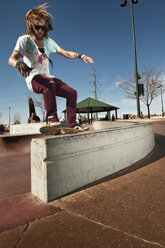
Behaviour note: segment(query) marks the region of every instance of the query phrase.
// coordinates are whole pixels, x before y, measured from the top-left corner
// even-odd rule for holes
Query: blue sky
[[[95,61],[95,65],[86,64],[79,60],[69,60],[57,54],[50,55],[54,63],[54,67],[51,71],[51,73],[65,82],[78,91],[78,102],[88,97],[94,97],[92,82],[93,82],[93,69],[96,68],[96,78],[98,86],[98,99],[116,106],[120,108],[118,114],[121,116],[126,113],[136,113],[136,102],[126,98],[124,92],[116,86],[116,82],[124,80],[134,69],[131,17],[130,0],[125,8],[120,8],[121,0],[59,0],[47,0],[49,7],[48,11],[53,15],[53,22],[54,30],[48,34],[52,38],[64,49],[87,54]],[[27,98],[28,91],[24,78],[20,76],[16,70],[8,65],[8,59],[14,48],[17,38],[21,35],[26,32],[24,21],[25,14],[30,9],[41,4],[45,3],[45,1],[31,0],[26,1],[18,0],[13,1],[6,0],[1,3],[1,13],[0,17],[1,25],[1,54],[0,105],[1,121],[7,123],[9,118],[9,107],[11,107],[11,120],[16,113],[20,115],[23,123],[26,123],[29,116]],[[136,40],[138,71],[143,70],[144,66],[154,66],[159,69],[165,66],[165,18],[164,14],[165,10],[165,0],[139,0],[138,4],[134,5],[134,11]],[[161,101],[159,96],[151,105],[151,114],[156,113],[161,115]],[[58,99],[58,111],[59,117],[62,116],[62,112],[65,108],[65,99]],[[146,106],[141,103],[141,109],[143,113],[147,113]],[[40,110],[36,109],[38,115],[40,115]]]

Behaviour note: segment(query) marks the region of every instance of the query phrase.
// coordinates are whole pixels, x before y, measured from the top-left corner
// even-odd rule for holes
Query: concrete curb
[[[67,135],[53,136],[37,139],[33,139],[31,145],[31,192],[45,203],[60,197],[81,187],[121,170],[128,167],[141,159],[151,152],[155,144],[153,127],[152,123],[131,123],[130,125],[103,130],[72,135]]]

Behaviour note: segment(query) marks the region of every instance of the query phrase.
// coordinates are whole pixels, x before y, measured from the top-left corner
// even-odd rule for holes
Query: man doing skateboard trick
[[[48,37],[48,31],[53,30],[51,19],[51,15],[46,11],[47,6],[48,5],[44,4],[28,11],[25,17],[25,23],[27,28],[27,32],[23,35],[18,38],[16,45],[12,54],[9,59],[9,64],[18,70],[21,75],[25,77],[26,82],[29,89],[34,92],[38,94],[43,94],[44,105],[46,112],[46,120],[49,125],[59,126],[60,124],[57,113],[56,96],[62,97],[66,99],[67,127],[72,128],[76,128],[80,129],[82,128],[76,121],[76,113],[77,95],[77,91],[65,83],[51,75],[49,69],[49,61],[52,65],[52,61],[48,58],[51,53],[57,53],[69,59],[80,59],[86,63],[94,63],[91,58],[83,54],[65,50],[58,45],[52,38]],[[23,57],[23,61],[19,60]]]

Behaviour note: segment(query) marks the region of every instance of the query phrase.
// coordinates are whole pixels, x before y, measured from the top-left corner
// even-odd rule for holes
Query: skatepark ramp
[[[152,123],[117,123],[111,128],[106,127],[106,129],[86,132],[78,134],[53,136],[47,136],[32,140],[31,147],[31,189],[32,193],[45,202],[51,201],[98,180],[128,167],[143,158],[153,150],[155,144],[153,127]]]

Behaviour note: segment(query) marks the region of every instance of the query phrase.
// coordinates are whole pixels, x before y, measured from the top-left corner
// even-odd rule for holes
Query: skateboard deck
[[[67,134],[72,134],[84,132],[86,130],[81,130],[72,128],[62,127],[48,126],[44,126],[40,128],[40,132],[43,134],[48,135],[52,135]]]

